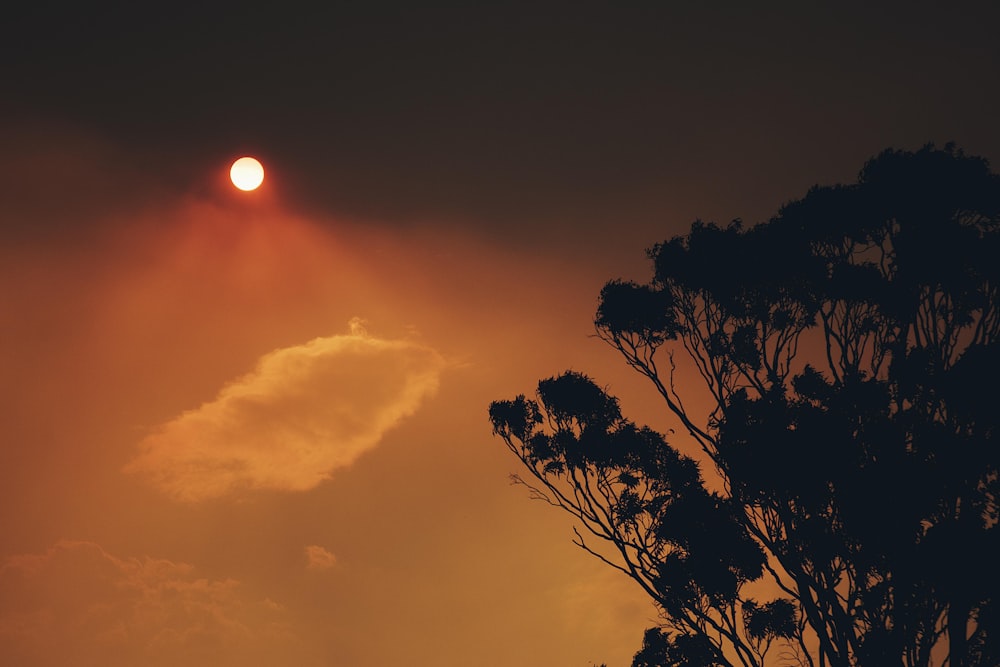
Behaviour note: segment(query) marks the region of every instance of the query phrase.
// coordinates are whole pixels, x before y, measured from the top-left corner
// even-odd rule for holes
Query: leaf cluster
[[[994,569],[1000,558],[998,502],[1000,468],[994,386],[1000,364],[1000,180],[987,163],[950,146],[911,152],[888,150],[868,161],[853,184],[814,188],[761,225],[694,223],[688,233],[651,247],[652,276],[647,284],[612,280],[602,290],[595,320],[597,334],[652,384],[723,488],[709,492],[698,465],[655,432],[624,419],[617,400],[584,375],[572,372],[540,382],[536,397],[495,402],[489,409],[495,432],[527,467],[532,493],[569,512],[611,552],[596,550],[578,533],[579,545],[636,580],[663,611],[663,625],[648,632],[634,665],[708,664],[761,666],[778,659],[812,665],[982,666],[997,664],[997,623],[1000,588]],[[683,389],[699,382],[713,402],[706,415],[688,409]],[[761,603],[749,595],[747,585],[764,577],[783,595]]]

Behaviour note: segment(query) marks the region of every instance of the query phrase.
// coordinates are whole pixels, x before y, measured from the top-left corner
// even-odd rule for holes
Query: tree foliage
[[[539,382],[536,397],[494,402],[489,409],[494,431],[523,463],[528,475],[515,477],[535,495],[575,516],[576,544],[634,579],[662,611],[662,626],[648,630],[634,666],[807,664],[811,667],[869,665],[973,667],[999,664],[998,513],[997,380],[1000,362],[1000,180],[984,161],[949,146],[910,152],[888,150],[866,163],[856,184],[814,188],[756,227],[694,223],[689,232],[649,249],[654,274],[647,284],[612,280],[601,293],[595,324],[598,335],[652,384],[695,447],[686,456],[657,432],[625,419],[616,399],[583,374],[571,372]],[[770,601],[752,598],[762,580],[781,593]]]

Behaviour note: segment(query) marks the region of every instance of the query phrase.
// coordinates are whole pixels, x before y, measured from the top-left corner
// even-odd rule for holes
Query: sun
[[[246,156],[238,159],[233,163],[230,172],[230,176],[233,183],[238,189],[245,191],[252,191],[259,187],[263,181],[264,177],[264,171],[260,162],[256,159],[252,157]]]

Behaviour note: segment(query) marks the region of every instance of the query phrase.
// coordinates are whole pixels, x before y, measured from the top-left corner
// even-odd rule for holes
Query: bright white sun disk
[[[246,191],[252,191],[260,186],[264,178],[264,171],[260,162],[254,158],[248,156],[237,159],[233,164],[230,171],[230,176],[234,185],[241,190]]]

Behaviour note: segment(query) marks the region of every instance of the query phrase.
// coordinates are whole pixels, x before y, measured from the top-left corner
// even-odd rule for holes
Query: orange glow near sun
[[[245,191],[251,191],[256,189],[262,184],[264,177],[264,171],[260,162],[254,158],[248,156],[237,159],[233,164],[230,170],[230,176],[233,183],[238,189]]]

